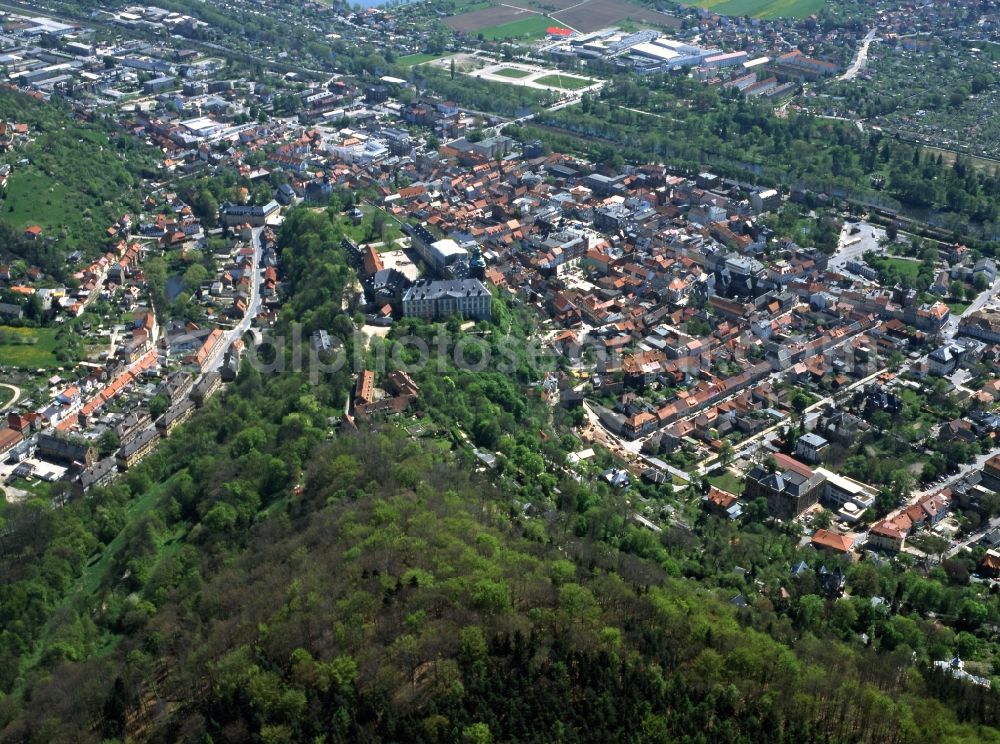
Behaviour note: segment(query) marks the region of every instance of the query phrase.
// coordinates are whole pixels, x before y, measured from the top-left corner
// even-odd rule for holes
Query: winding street
[[[13,396],[8,402],[0,406],[0,412],[4,411],[13,406],[18,401],[21,396],[22,392],[20,388],[12,384],[6,383],[0,383],[0,387],[4,387],[13,391]]]
[[[851,65],[845,73],[838,78],[839,81],[849,81],[854,79],[867,62],[868,53],[870,44],[874,41],[876,35],[876,31],[873,27],[865,36]]]
[[[232,329],[226,332],[223,343],[218,345],[210,360],[206,365],[203,375],[219,369],[224,361],[225,353],[230,348],[234,341],[242,337],[250,328],[252,322],[259,312],[261,304],[260,284],[261,280],[260,264],[263,244],[263,228],[257,227],[252,230],[252,243],[254,251],[251,273],[250,295],[247,310],[240,322]]]

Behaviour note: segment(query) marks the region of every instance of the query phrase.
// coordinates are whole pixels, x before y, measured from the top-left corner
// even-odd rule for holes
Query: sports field
[[[825,5],[825,0],[696,0],[692,2],[683,2],[687,5],[709,9],[716,13],[733,16],[746,16],[765,19],[783,17],[803,18],[818,12]]]
[[[540,85],[556,87],[566,90],[577,90],[588,87],[594,84],[594,81],[578,77],[558,74],[552,74],[536,79],[535,82]]]
[[[531,71],[518,68],[502,68],[494,72],[494,74],[503,77],[518,79],[526,77],[532,74]]]
[[[441,55],[428,54],[424,53],[418,53],[400,57],[397,59],[397,63],[404,66],[412,66],[432,61],[440,58]]]

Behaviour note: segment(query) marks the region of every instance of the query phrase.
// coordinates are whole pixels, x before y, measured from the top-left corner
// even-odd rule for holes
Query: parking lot
[[[844,271],[846,263],[856,260],[861,261],[864,253],[871,251],[882,254],[883,250],[879,243],[885,238],[886,234],[885,230],[863,221],[853,223],[849,222],[844,224],[839,238],[837,252],[830,258],[829,269],[836,271]]]
[[[22,500],[31,494],[26,491],[13,485],[21,480],[31,484],[39,481],[54,482],[61,479],[67,468],[34,458],[28,458],[20,462],[12,462],[5,458],[0,464],[0,480],[4,485],[4,489],[8,501],[15,502]]]

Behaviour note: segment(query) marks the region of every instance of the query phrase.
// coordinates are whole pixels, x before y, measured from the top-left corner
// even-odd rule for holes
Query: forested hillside
[[[927,664],[961,643],[992,644],[997,602],[972,606],[963,586],[942,576],[914,580],[899,567],[866,565],[850,570],[851,598],[821,600],[812,569],[793,581],[788,569],[800,559],[818,571],[822,558],[797,548],[798,534],[756,520],[737,527],[708,516],[696,525],[676,524],[658,535],[630,523],[620,494],[593,480],[576,481],[554,465],[576,443],[556,437],[559,412],[525,392],[531,369],[475,374],[434,364],[414,374],[421,387],[419,429],[407,418],[352,430],[335,427],[352,380],[347,369],[310,384],[304,371],[262,375],[246,364],[235,382],[126,477],[55,509],[41,501],[6,507],[0,542],[0,742],[308,742],[670,741],[693,742],[1000,742],[997,693],[933,676]],[[293,293],[283,324],[333,313],[349,277],[333,214],[299,211],[287,221],[280,239]],[[515,335],[528,323],[523,310],[496,300],[498,318]],[[496,470],[484,469],[465,437],[501,452]],[[747,581],[760,592],[749,608],[730,603]],[[411,321],[394,332],[429,336],[443,328]],[[870,596],[889,596],[892,610],[878,611]],[[931,605],[947,623],[920,618]]]

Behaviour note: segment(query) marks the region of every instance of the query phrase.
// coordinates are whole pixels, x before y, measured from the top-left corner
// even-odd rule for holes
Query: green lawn
[[[423,53],[417,53],[397,58],[397,63],[404,66],[412,66],[432,61],[441,58],[443,55],[438,55]]]
[[[341,224],[346,235],[353,241],[357,243],[378,242],[379,238],[372,235],[372,228],[375,212],[384,211],[377,207],[366,204],[359,206],[366,215],[360,224],[355,225],[351,219],[344,214],[341,218]],[[399,224],[395,218],[386,213],[384,236],[385,242],[390,243],[403,235]]]
[[[7,404],[14,396],[14,392],[12,389],[5,386],[0,386],[0,408]]]
[[[18,230],[37,224],[45,229],[45,234],[50,234],[72,216],[67,213],[68,194],[66,185],[54,180],[35,168],[30,166],[22,169],[14,169],[3,202],[2,216],[4,221]]]
[[[894,267],[900,274],[914,280],[918,277],[920,265],[917,261],[899,258],[884,259],[887,264]]]
[[[44,499],[48,499],[51,484],[36,477],[32,477],[30,481],[17,477],[11,484],[11,488],[17,489],[29,493],[33,497]]]
[[[948,302],[947,304],[951,311],[952,315],[960,315],[967,310],[971,303],[959,302]]]
[[[479,33],[487,40],[493,40],[511,38],[540,38],[544,36],[548,27],[559,24],[547,16],[533,14],[530,17],[482,29]]]
[[[577,90],[588,87],[593,84],[593,80],[573,76],[557,74],[552,74],[535,80],[535,82],[541,85],[556,87],[566,90]]]
[[[503,77],[518,79],[526,77],[530,75],[531,71],[518,68],[503,68],[494,72],[494,74]]]
[[[816,13],[825,5],[825,0],[695,0],[682,3],[690,6],[705,8],[722,15],[739,16],[748,16],[768,19],[782,17],[793,17],[802,18]]]
[[[737,495],[742,492],[743,484],[741,480],[728,470],[721,471],[717,470],[708,476],[709,481],[713,486]]]
[[[55,357],[54,352],[58,345],[55,328],[27,328],[0,326],[0,366],[5,366],[32,369],[57,367],[62,363]]]
[[[895,268],[901,276],[907,277],[911,282],[915,281],[919,272],[920,264],[918,261],[902,258],[883,257],[876,260],[881,265]]]

